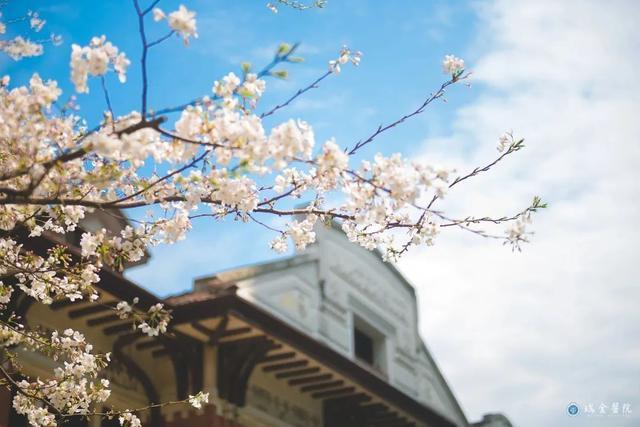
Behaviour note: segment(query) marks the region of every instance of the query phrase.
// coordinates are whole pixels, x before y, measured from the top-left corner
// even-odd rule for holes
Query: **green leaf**
[[[278,48],[276,54],[279,56],[283,56],[290,52],[291,48],[291,46],[287,43],[281,43]]]
[[[548,207],[548,205],[546,202],[542,202],[542,200],[539,196],[535,196],[533,199],[533,201],[531,207],[534,211],[537,209],[544,209]]]
[[[286,70],[278,70],[276,71],[272,71],[270,74],[274,77],[281,79],[287,79],[288,77],[288,71]]]

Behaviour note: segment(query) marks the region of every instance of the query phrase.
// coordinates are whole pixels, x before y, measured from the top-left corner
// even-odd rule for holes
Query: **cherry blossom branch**
[[[106,84],[105,78],[104,76],[100,76],[101,85],[105,99],[106,104],[109,112],[111,116],[113,130],[115,130],[115,125],[113,121],[115,118],[108,91]]]
[[[0,176],[0,181],[5,181],[17,178],[30,172],[35,165],[40,165],[46,169],[49,169],[58,164],[62,164],[79,159],[90,153],[87,147],[81,147],[71,150],[43,163],[34,163],[22,168],[7,172]],[[150,120],[140,121],[115,133],[119,136],[126,134],[130,134],[138,130],[146,128],[151,128],[160,131],[159,126],[166,121],[166,117],[157,117]],[[100,128],[96,127],[84,133],[75,141],[76,145],[80,145],[86,138],[98,132]]]
[[[134,6],[138,16],[138,21],[139,33],[142,44],[142,52],[140,61],[142,78],[142,95],[141,116],[146,118],[147,106],[148,78],[147,73],[147,54],[149,46],[148,47],[146,36],[144,20],[145,14],[141,9],[138,0],[133,0]]]
[[[170,32],[156,40],[147,44],[147,47],[150,48],[159,44],[168,39],[175,34],[176,34],[175,30],[171,30]]]
[[[74,151],[70,151],[44,163],[41,163],[42,166],[46,168],[54,166],[56,164],[64,163],[70,161],[78,159],[87,154],[86,148],[80,148]],[[23,175],[28,173],[35,164],[25,167],[12,171],[0,176],[0,181],[4,181],[16,178]],[[84,135],[81,139],[80,140],[84,139]]]
[[[146,15],[152,11],[155,6],[157,6],[158,3],[159,5],[160,0],[154,0],[147,8],[142,11],[142,15]]]
[[[285,62],[290,62],[291,56],[298,48],[300,44],[296,42],[292,47],[285,44],[280,46],[278,51],[270,63],[263,67],[263,69],[256,74],[258,78],[264,77],[270,75],[271,71],[279,64]],[[182,111],[188,107],[196,105],[202,101],[203,97],[200,97],[174,107],[169,107],[155,111],[155,115],[163,115]],[[215,94],[209,97],[212,100],[220,100],[221,98]],[[286,47],[285,54],[279,54],[278,52]],[[244,78],[240,85],[245,82]]]
[[[332,209],[323,210],[319,209],[311,209],[303,208],[283,210],[272,208],[257,208],[252,212],[259,213],[266,213],[271,214],[282,217],[283,216],[287,216],[291,217],[301,215],[308,215],[310,214],[329,217],[346,220],[352,220],[356,218],[352,215],[346,214],[336,212]]]
[[[275,202],[279,200],[287,198],[289,196],[302,187],[302,184],[294,184],[294,186],[289,190],[276,196],[274,196],[270,198],[258,203],[258,206],[272,205]]]
[[[440,88],[436,92],[431,94],[417,109],[410,113],[403,116],[395,121],[384,126],[380,125],[369,137],[364,140],[358,141],[352,149],[348,151],[349,156],[355,154],[357,151],[371,142],[378,136],[388,130],[393,128],[411,118],[422,113],[429,104],[443,96],[447,87],[459,81],[467,78],[470,75],[468,74],[457,77],[454,77],[442,84]]]
[[[190,162],[175,170],[159,178],[150,184],[146,187],[127,196],[121,198],[112,202],[109,202],[106,206],[112,205],[115,206],[121,203],[132,199],[148,191],[160,183],[165,181],[174,176],[188,169],[194,167],[198,163],[204,159],[209,153],[206,151],[200,155]]]
[[[29,398],[40,402],[55,413],[58,418],[62,419],[80,416],[90,417],[94,416],[107,417],[116,417],[128,414],[138,414],[152,409],[183,404],[188,404],[197,408],[200,408],[202,404],[208,402],[208,393],[201,392],[187,398],[180,400],[171,400],[160,403],[154,403],[133,409],[118,410],[114,409],[107,411],[89,411],[85,413],[77,414],[76,413],[70,414],[63,412],[47,399],[32,393],[25,391],[23,387],[15,381],[10,373],[3,367],[5,360],[0,365],[0,372],[7,382],[19,393]],[[49,385],[43,385],[40,389],[46,389]]]
[[[451,188],[459,183],[477,175],[483,172],[486,172],[501,161],[507,156],[523,148],[524,148],[524,139],[522,139],[515,141],[512,134],[509,133],[502,136],[510,138],[511,143],[505,151],[494,160],[488,164],[482,167],[477,167],[467,174],[462,176],[456,177],[452,183],[447,188]],[[431,208],[435,201],[439,198],[438,195],[434,195],[434,196],[427,206],[427,209]]]
[[[28,398],[36,400],[42,403],[50,409],[51,409],[59,416],[63,416],[63,413],[50,402],[49,401],[34,394],[28,393],[14,380],[4,367],[0,363],[0,372],[4,378],[8,381],[17,392],[23,395]]]
[[[283,234],[283,231],[270,226],[267,224],[255,218],[253,215],[249,214],[248,213],[249,218],[256,223],[271,231],[272,231]]]
[[[260,118],[264,118],[269,116],[273,114],[277,111],[287,106],[297,98],[306,92],[312,89],[318,88],[318,84],[327,77],[332,74],[332,71],[327,71],[309,85],[302,89],[300,89],[292,96],[287,100],[281,104],[277,105],[270,110],[260,115]]]

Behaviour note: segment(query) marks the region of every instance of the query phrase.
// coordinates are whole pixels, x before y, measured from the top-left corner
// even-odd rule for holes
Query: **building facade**
[[[108,404],[125,408],[184,398],[201,390],[211,393],[210,403],[201,410],[175,405],[142,413],[145,425],[164,427],[200,426],[313,427],[379,427],[440,426],[455,427],[500,425],[511,426],[505,416],[492,414],[477,423],[470,424],[418,332],[418,312],[414,288],[393,265],[383,262],[380,256],[350,243],[338,228],[320,226],[317,230],[317,242],[294,256],[277,261],[230,270],[196,280],[192,291],[162,300],[107,268],[101,273],[99,305],[77,302],[59,301],[46,307],[23,295],[13,299],[11,309],[26,318],[28,325],[56,329],[73,328],[84,332],[98,350],[113,352],[113,362],[105,372],[114,389]],[[143,308],[162,301],[173,310],[171,329],[165,336],[150,338],[133,330],[130,321],[120,319],[110,310],[119,299],[130,300],[137,295]],[[10,409],[11,389],[0,392],[0,426],[23,426],[25,422]],[[51,369],[48,360],[35,354],[23,354],[28,374],[46,376]],[[36,252],[63,241],[74,247],[78,237],[47,234],[41,240],[26,239]],[[69,425],[93,427],[117,425],[117,420],[76,419]],[[88,229],[100,226],[100,217],[83,226]]]

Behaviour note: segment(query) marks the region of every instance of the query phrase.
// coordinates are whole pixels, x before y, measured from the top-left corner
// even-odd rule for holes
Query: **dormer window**
[[[355,359],[379,372],[386,373],[386,363],[385,336],[375,328],[358,316],[354,316],[353,339],[353,346]]]
[[[373,338],[368,335],[364,332],[356,327],[354,330],[354,350],[356,358],[370,365],[374,365],[374,342]]]

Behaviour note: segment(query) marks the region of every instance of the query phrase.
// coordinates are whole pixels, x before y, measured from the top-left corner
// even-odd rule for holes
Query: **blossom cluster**
[[[185,43],[188,43],[189,37],[198,38],[195,12],[188,10],[184,5],[180,5],[178,9],[167,16],[163,10],[159,8],[153,8],[153,17],[156,22],[166,19],[171,30],[176,32],[182,36]]]
[[[6,323],[0,326],[0,345],[11,357],[15,357],[12,348],[19,345],[51,357],[58,365],[54,370],[54,376],[47,380],[39,379],[31,380],[23,379],[17,382],[17,386],[21,389],[23,393],[17,393],[13,399],[13,406],[17,413],[25,415],[32,426],[57,426],[55,414],[74,415],[88,414],[94,404],[105,402],[110,397],[109,380],[97,378],[98,374],[109,362],[110,354],[94,354],[92,345],[86,342],[84,335],[72,329],[67,329],[60,333],[53,331],[49,337],[25,330],[19,326]],[[45,401],[49,404],[45,407],[39,403]]]
[[[465,65],[464,60],[453,55],[446,55],[442,63],[444,73],[454,76],[460,75],[464,69]]]
[[[163,334],[167,331],[167,327],[171,319],[170,313],[164,308],[163,304],[157,303],[150,308],[145,319],[141,321],[138,327],[143,333],[151,337]]]
[[[342,227],[350,239],[369,249],[383,246],[385,256],[393,260],[399,249],[394,242],[394,235],[385,231],[396,228],[408,228],[408,242],[415,244],[424,242],[431,244],[439,229],[436,223],[435,214],[419,208],[419,204],[431,195],[440,198],[445,196],[452,170],[440,167],[435,167],[405,160],[400,154],[394,154],[388,157],[376,155],[373,162],[363,161],[358,171],[347,176],[343,191],[347,199],[345,211],[353,214],[353,221],[344,221]],[[420,214],[419,219],[415,218],[416,210]]]
[[[140,427],[143,425],[142,424],[139,418],[134,414],[129,411],[126,411],[120,415],[118,419],[121,426],[128,427]]]
[[[3,52],[13,59],[17,60],[28,57],[39,56],[43,54],[43,48],[42,44],[31,41],[20,36],[16,36],[15,38],[8,40],[0,40],[0,51]]]
[[[331,60],[329,62],[329,69],[332,73],[339,74],[341,71],[341,65],[351,62],[354,66],[358,66],[361,60],[362,54],[360,51],[354,51],[350,50],[347,46],[343,46],[340,51],[337,59]]]
[[[222,78],[222,81],[215,81],[212,90],[215,96],[222,98],[229,108],[236,105],[232,99],[233,95],[237,94],[244,98],[254,99],[256,100],[260,98],[264,92],[266,87],[266,82],[262,79],[258,78],[257,74],[248,72],[245,76],[244,80],[242,80],[232,72]]]
[[[124,83],[126,80],[126,70],[131,63],[124,53],[118,51],[120,50],[110,42],[106,41],[106,36],[92,38],[89,45],[82,47],[76,44],[72,44],[72,49],[70,65],[71,71],[71,79],[75,86],[76,91],[82,93],[88,93],[89,89],[87,84],[88,76],[104,76],[109,70],[110,65],[117,74],[120,82]]]
[[[145,312],[135,309],[135,305],[140,301],[136,296],[131,304],[125,301],[118,302],[115,308],[116,313],[120,319],[134,319],[133,327],[141,330],[141,332],[151,337],[166,333],[168,325],[171,319],[170,312],[164,308],[164,304],[158,303],[153,305]]]
[[[197,409],[201,409],[203,404],[209,402],[209,393],[201,392],[199,392],[195,395],[189,395],[188,401],[193,407]]]
[[[151,243],[151,237],[140,229],[137,230],[130,226],[127,226],[121,231],[119,236],[114,236],[107,233],[107,230],[103,229],[93,233],[86,232],[82,234],[80,244],[82,257],[94,260],[97,266],[101,266],[106,263],[106,264],[119,270],[123,269],[125,263],[139,261],[144,255],[145,248]]]
[[[4,53],[14,60],[19,60],[24,58],[42,55],[44,49],[41,41],[37,42],[28,39],[19,35],[12,38],[6,39],[0,39],[0,52]],[[12,22],[26,21],[29,25],[30,30],[35,33],[39,33],[45,25],[46,21],[40,17],[39,13],[34,11],[29,11],[24,17],[12,20]],[[0,10],[0,36],[6,35],[7,30],[7,24],[2,21],[2,13]],[[61,37],[52,33],[49,40],[56,45],[61,42]]]
[[[23,250],[22,245],[10,238],[0,238],[0,276],[13,276],[17,281],[16,285],[21,291],[44,304],[50,304],[55,300],[65,298],[72,301],[82,299],[87,296],[94,301],[97,297],[94,286],[99,280],[98,272],[99,268],[92,263],[82,262],[70,265],[71,258],[65,247],[57,246],[49,250],[46,256],[39,256]],[[8,303],[11,293],[3,290],[3,304]],[[58,271],[65,271],[65,276],[59,276]]]

